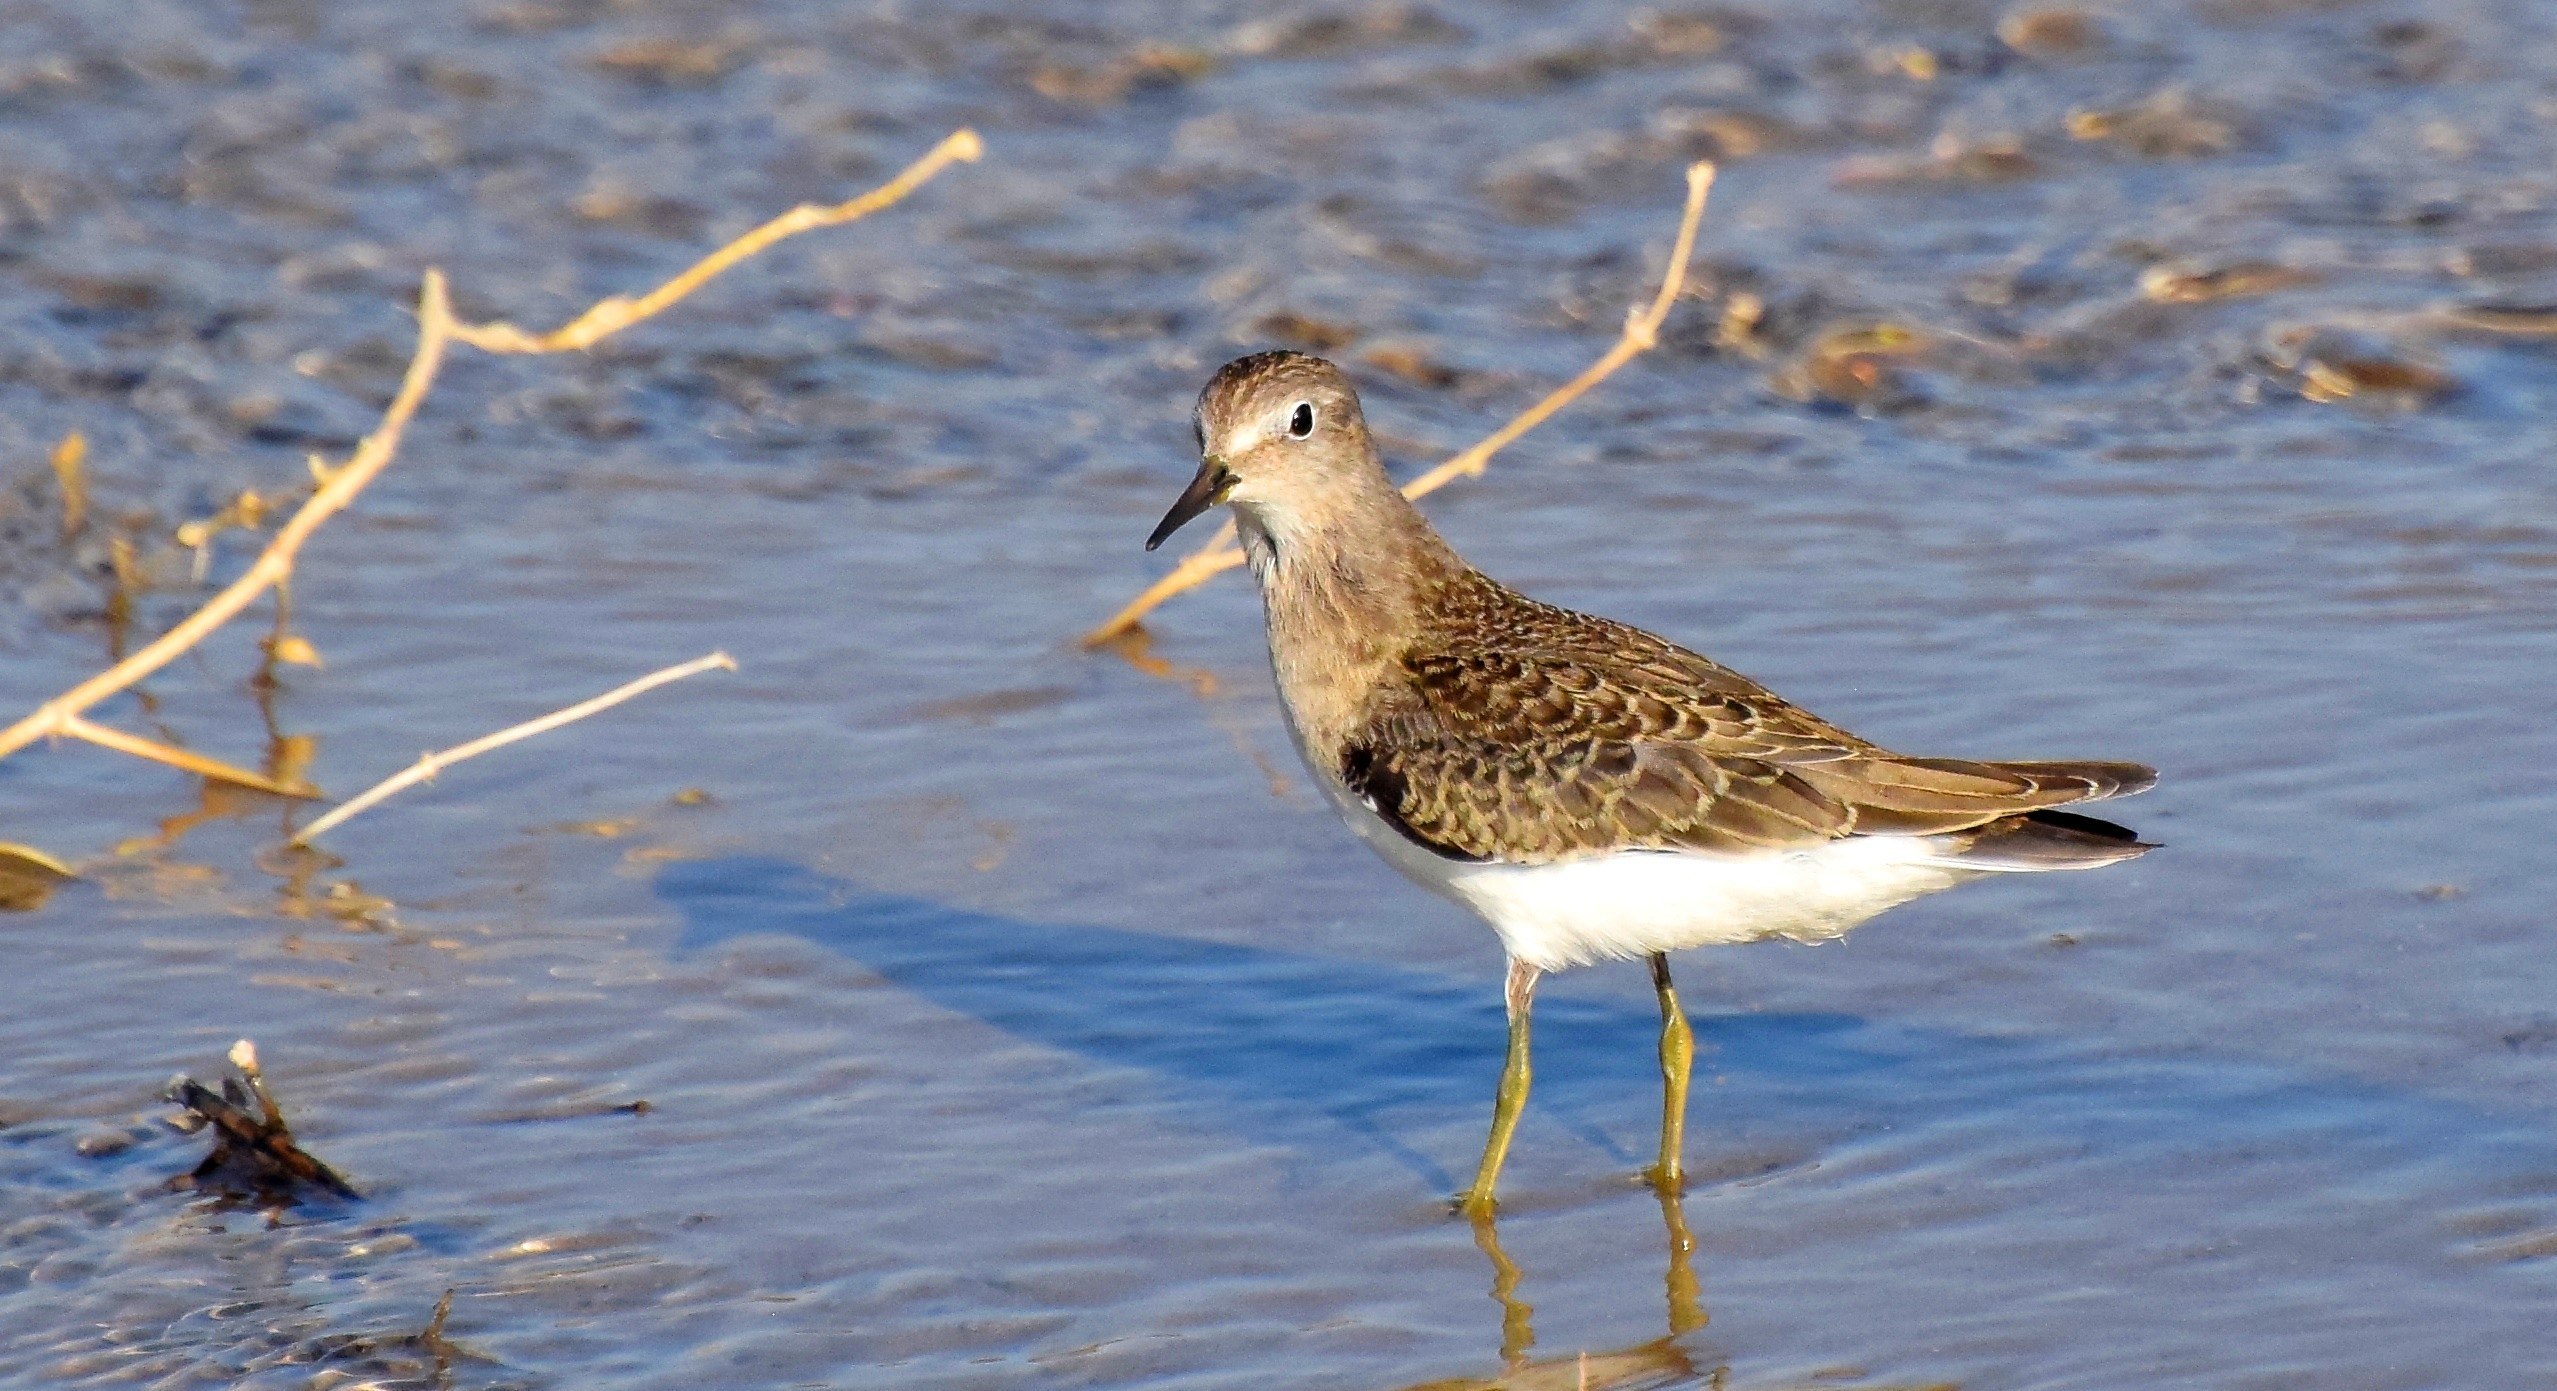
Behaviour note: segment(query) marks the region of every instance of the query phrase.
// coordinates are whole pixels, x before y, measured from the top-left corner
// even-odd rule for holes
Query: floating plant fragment
[[[2339,402],[2351,399],[2370,399],[2419,406],[2457,392],[2457,381],[2444,373],[2422,365],[2386,357],[2311,358],[2303,366],[2301,392],[2305,399],[2320,402]]]
[[[2272,263],[2240,262],[2207,270],[2183,265],[2152,266],[2140,276],[2140,290],[2150,300],[2166,303],[2198,303],[2223,299],[2257,296],[2316,283],[2319,277],[2312,271]]]
[[[40,909],[59,885],[77,877],[76,872],[66,864],[43,851],[23,844],[0,842],[0,911],[25,912]]]
[[[2372,335],[2328,327],[2296,325],[2269,331],[2254,363],[2312,402],[2326,403],[2350,402],[2383,408],[2417,409],[2458,393],[2459,382],[2443,370],[2405,358],[2393,344]]]

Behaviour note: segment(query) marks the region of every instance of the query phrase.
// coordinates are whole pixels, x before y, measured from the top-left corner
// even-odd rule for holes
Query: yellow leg
[[[1498,1087],[1492,1126],[1474,1183],[1458,1202],[1459,1210],[1471,1218],[1486,1219],[1495,1211],[1495,1188],[1523,1109],[1531,1082],[1529,1021],[1534,988],[1541,973],[1538,969],[1513,959],[1509,964],[1505,993],[1508,1019],[1507,1056]]]
[[[1684,1192],[1683,1139],[1694,1047],[1692,1031],[1674,991],[1665,952],[1651,957],[1651,971],[1662,1014],[1659,1054],[1663,1081],[1663,1115],[1659,1160],[1645,1176],[1664,1197]]]

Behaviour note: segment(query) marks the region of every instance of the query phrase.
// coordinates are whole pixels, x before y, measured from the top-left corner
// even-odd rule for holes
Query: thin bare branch
[[[1663,280],[1650,305],[1631,311],[1620,339],[1587,369],[1482,440],[1404,485],[1403,494],[1417,500],[1461,476],[1479,476],[1497,452],[1555,414],[1634,358],[1656,345],[1659,330],[1682,287],[1716,169],[1711,162],[1701,161],[1688,167],[1686,201]],[[1129,631],[1163,603],[1245,562],[1230,519],[1216,534],[1102,624],[1082,636],[1082,646],[1095,649]]]
[[[983,152],[982,141],[972,129],[962,128],[880,188],[835,206],[804,204],[769,221],[724,246],[648,294],[636,299],[617,296],[603,300],[558,329],[538,336],[507,322],[456,325],[453,336],[485,351],[496,353],[548,353],[584,349],[603,338],[665,310],[732,266],[789,237],[811,230],[848,223],[895,204],[953,162],[975,162]]]
[[[1099,648],[1135,629],[1145,616],[1166,601],[1244,563],[1247,556],[1235,543],[1236,529],[1230,519],[1202,546],[1183,558],[1172,570],[1156,581],[1105,622],[1084,635],[1080,642],[1088,649]]]
[[[86,523],[87,495],[83,467],[87,449],[85,436],[75,429],[64,436],[52,452],[49,461],[57,482],[62,512],[61,533],[65,540],[75,537]]]
[[[43,737],[70,733],[70,723],[100,701],[150,676],[240,613],[290,573],[300,548],[325,520],[344,508],[394,456],[405,428],[423,400],[439,369],[453,323],[442,273],[427,271],[419,300],[419,340],[400,387],[377,428],[360,443],[349,461],[307,500],[245,572],[193,614],[149,644],[50,701],[0,733],[0,758]]]
[[[89,722],[83,715],[100,702],[145,680],[227,623],[272,589],[282,600],[301,548],[318,528],[351,502],[395,456],[404,432],[434,382],[449,344],[457,339],[494,353],[543,353],[585,348],[676,303],[728,268],[797,233],[856,220],[898,202],[951,163],[975,161],[984,149],[975,132],[963,128],[880,188],[836,206],[803,206],[747,233],[639,299],[608,298],[552,334],[535,336],[509,324],[471,325],[454,319],[445,279],[438,269],[425,272],[418,307],[418,341],[399,388],[380,421],[343,465],[331,467],[314,454],[309,461],[316,487],[243,574],[163,635],[0,730],[0,759],[48,737],[68,736],[243,785],[295,796],[317,795],[303,785],[289,785]],[[56,453],[57,476],[77,480],[79,440],[75,434]],[[131,589],[129,556],[119,535],[117,606]],[[269,668],[290,642],[279,607],[277,633],[267,646]],[[76,529],[79,511],[66,506],[66,530]]]
[[[663,685],[712,669],[736,670],[736,663],[725,651],[715,653],[657,671],[588,700],[438,752],[424,754],[417,762],[328,812],[292,837],[290,844],[307,845],[327,831],[406,788],[431,779],[447,767],[484,753],[587,717]]]
[[[285,782],[176,747],[95,723],[80,715],[65,718],[60,733],[104,748],[174,767],[201,776],[288,798],[308,799],[322,796],[318,789],[300,781]]]

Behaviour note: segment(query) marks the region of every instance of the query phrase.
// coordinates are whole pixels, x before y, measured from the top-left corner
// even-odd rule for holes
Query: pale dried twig
[[[345,507],[394,456],[404,431],[434,380],[453,327],[444,277],[432,269],[424,277],[419,306],[419,342],[399,388],[377,428],[360,443],[353,455],[290,519],[244,574],[159,638],[50,701],[0,733],[0,757],[5,757],[42,737],[66,735],[94,740],[97,727],[78,718],[91,706],[153,674],[219,628],[289,575],[301,547],[323,522]],[[241,782],[234,769],[219,775]]]
[[[1493,455],[1546,420],[1657,342],[1658,332],[1682,287],[1716,167],[1709,161],[1700,161],[1687,168],[1687,198],[1663,280],[1651,304],[1630,311],[1621,337],[1595,363],[1487,437],[1405,484],[1402,492],[1415,500],[1462,476],[1480,476]],[[1086,648],[1098,647],[1134,629],[1146,615],[1166,601],[1244,563],[1244,552],[1234,543],[1236,532],[1230,518],[1210,539],[1081,640]]]
[[[559,329],[538,336],[507,322],[456,326],[454,337],[491,353],[547,353],[583,349],[609,335],[663,311],[732,266],[795,234],[856,220],[899,201],[952,162],[973,162],[982,155],[983,143],[973,130],[962,128],[882,187],[838,205],[802,204],[743,235],[638,300],[618,296],[605,299]]]
[[[209,758],[101,726],[83,717],[93,706],[155,674],[273,589],[282,597],[301,548],[321,525],[350,503],[394,457],[406,428],[434,382],[449,343],[458,340],[498,353],[543,353],[582,348],[665,309],[733,265],[801,232],[853,221],[899,201],[951,163],[977,160],[983,144],[973,131],[961,129],[879,189],[833,207],[805,206],[760,226],[639,299],[608,298],[554,333],[535,336],[509,324],[468,324],[453,317],[445,279],[438,269],[425,272],[418,302],[418,341],[398,390],[379,422],[344,465],[331,468],[315,456],[309,462],[317,486],[243,574],[165,634],[0,730],[0,759],[44,738],[71,737],[252,788],[305,796],[318,795],[304,783],[285,784]],[[66,475],[77,478],[76,454]],[[269,657],[285,639],[280,629]],[[67,472],[57,453],[57,474]]]
[[[49,461],[57,482],[62,512],[61,533],[65,540],[75,537],[85,524],[87,500],[83,471],[87,442],[81,432],[74,430],[65,435],[52,452]]]
[[[292,798],[315,798],[321,795],[318,789],[297,778],[289,781],[275,779],[179,748],[95,723],[81,715],[64,716],[60,732],[103,748],[171,766],[201,776],[241,785],[255,790]]]
[[[331,810],[292,837],[290,844],[307,845],[322,834],[406,788],[435,778],[443,769],[496,748],[575,722],[663,685],[712,669],[736,670],[736,663],[726,652],[714,652],[703,657],[656,671],[588,700],[438,752],[426,753],[414,764]]]

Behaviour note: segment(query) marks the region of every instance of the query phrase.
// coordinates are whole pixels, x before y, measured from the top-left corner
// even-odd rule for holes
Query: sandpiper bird
[[[1489,1139],[1461,1209],[1485,1218],[1529,1087],[1529,1019],[1533,990],[1542,974],[1603,959],[1647,958],[1662,1014],[1663,1127],[1658,1162],[1645,1175],[1665,1192],[1678,1189],[1692,1036],[1672,986],[1667,952],[1780,937],[1805,943],[1834,938],[1888,908],[1986,873],[2094,868],[2152,849],[2124,827],[2055,808],[2138,792],[2154,783],[2149,767],[2106,761],[1993,762],[1898,755],[1825,722],[1728,669],[1640,629],[1526,599],[1474,570],[1435,533],[1386,476],[1351,384],[1332,363],[1299,353],[1266,352],[1227,363],[1204,389],[1193,416],[1202,463],[1146,544],[1149,550],[1206,509],[1229,503],[1262,595],[1272,663],[1291,738],[1338,812],[1396,870],[1485,918],[1507,951],[1508,1049]]]

